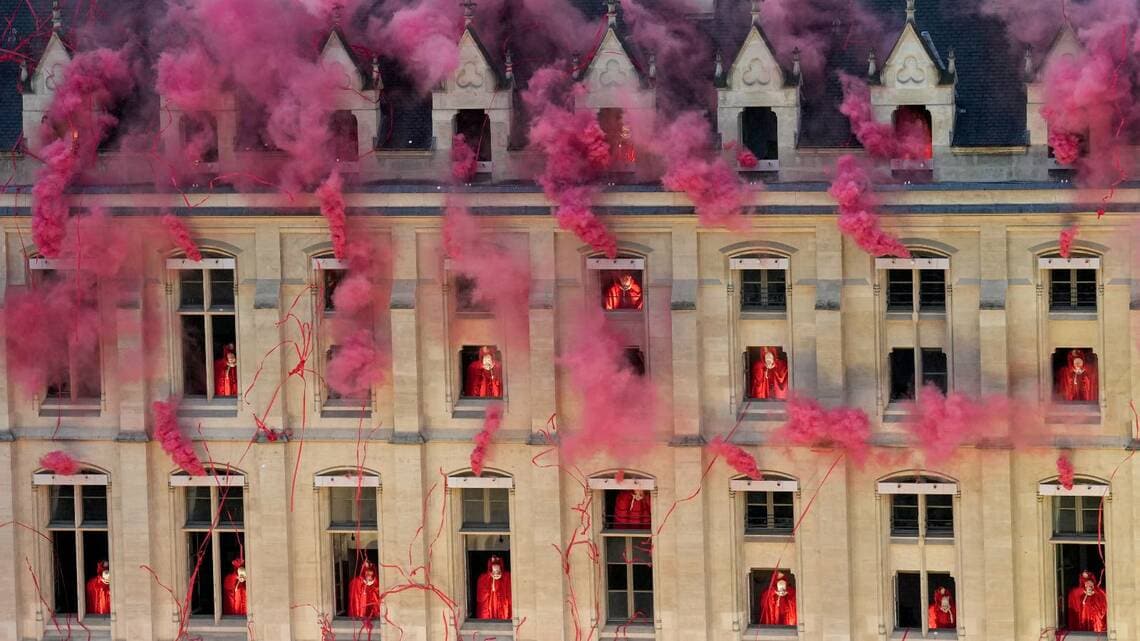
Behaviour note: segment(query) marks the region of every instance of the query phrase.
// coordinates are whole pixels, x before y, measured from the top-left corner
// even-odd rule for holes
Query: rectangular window
[[[462,383],[461,398],[502,398],[504,393],[502,357],[496,346],[463,346],[460,351],[459,359],[460,365],[460,379]]]
[[[605,541],[605,556],[607,603],[607,622],[611,624],[650,623],[653,619],[653,575],[651,538],[638,536],[606,536]]]
[[[922,386],[932,385],[939,389],[944,395],[948,392],[948,371],[946,354],[939,349],[933,348],[922,348],[921,352],[922,364]]]
[[[788,357],[781,346],[748,347],[744,355],[745,370],[743,379],[745,383],[744,398],[755,401],[781,401],[787,398],[790,387]]]
[[[746,269],[741,271],[741,312],[786,312],[786,297],[787,271],[782,269]]]
[[[946,270],[919,270],[919,301],[920,311],[944,312],[946,307]]]
[[[773,110],[765,107],[745,107],[741,114],[741,144],[759,160],[778,160],[777,118]]]
[[[462,526],[464,530],[484,530],[509,531],[510,527],[509,514],[509,490],[502,488],[462,488],[461,492],[462,508]]]
[[[915,396],[915,373],[914,352],[913,348],[895,348],[889,353],[890,401],[912,400]]]
[[[1062,403],[1095,403],[1099,398],[1098,357],[1092,350],[1087,348],[1060,348],[1055,350],[1052,356],[1054,391],[1053,395],[1054,401]]]
[[[235,300],[236,285],[233,265],[224,267],[182,268],[176,269],[177,293],[182,372],[181,383],[184,396],[210,399],[221,398],[236,398],[238,393]],[[224,262],[211,259],[215,264]]]
[[[749,573],[750,599],[750,624],[764,627],[793,627],[798,625],[795,576],[789,569],[754,569]]]
[[[915,309],[915,294],[914,285],[916,277],[918,281],[917,299],[919,312],[944,312],[946,307],[946,272],[942,269],[888,269],[887,274],[887,311],[910,312]]]
[[[380,571],[378,549],[377,488],[369,485],[357,486],[333,486],[325,490],[329,508],[327,530],[331,550],[333,589],[333,609],[335,617],[369,621],[380,616]]]
[[[467,618],[481,620],[511,620],[513,616],[513,596],[511,578],[510,496],[507,488],[479,488],[465,487],[460,489],[461,523],[460,536],[466,564]]]
[[[1050,311],[1066,311],[1095,312],[1097,308],[1097,269],[1055,269],[1049,270],[1050,278]]]
[[[1054,538],[1077,539],[1096,538],[1098,534],[1098,528],[1102,528],[1100,521],[1102,497],[1090,496],[1057,496],[1052,499],[1053,507],[1053,534]]]
[[[921,531],[927,538],[954,538],[953,507],[953,496],[941,494],[891,494],[890,528],[892,537],[905,538],[917,538]]]
[[[746,492],[745,534],[752,535],[791,535],[794,527],[794,505],[792,492],[756,492]]]
[[[639,270],[598,270],[598,273],[603,309],[607,311],[638,311],[643,309],[645,300],[643,286],[643,272]]]
[[[887,311],[905,311],[909,312],[913,310],[914,298],[913,282],[914,270],[894,269],[887,271]]]
[[[1070,632],[1107,632],[1108,613],[1106,588],[1107,580],[1103,559],[1103,550],[1095,542],[1091,543],[1054,543],[1057,614],[1058,629]]]
[[[336,311],[335,298],[335,293],[337,288],[344,279],[347,271],[343,269],[318,269],[319,276],[320,298],[322,302],[322,312],[324,316],[328,316]]]
[[[378,521],[377,514],[377,494],[375,488],[367,487],[334,487],[329,489],[330,515],[329,529],[351,530],[362,529],[376,529]]]
[[[454,280],[456,311],[460,313],[486,313],[490,312],[490,308],[487,302],[477,296],[477,288],[475,279],[459,274],[455,274]]]
[[[922,628],[924,612],[921,589],[921,572],[897,572],[895,584],[896,618],[895,629],[900,630],[913,630]]]
[[[953,495],[922,495],[925,503],[925,535],[929,538],[954,538],[953,504]]]
[[[60,347],[58,356],[49,362],[50,369],[42,404],[46,406],[68,404],[98,405],[101,394],[101,362],[99,341],[97,337],[87,340],[75,341],[69,336],[60,336],[58,342]],[[66,294],[77,305],[89,313],[98,314],[98,286],[93,278],[84,278],[92,282],[79,283],[79,272],[36,267],[35,261],[29,261],[31,287],[46,293],[58,287],[68,286],[75,291]]]
[[[244,492],[242,486],[187,486],[184,493],[186,556],[190,615],[197,617],[206,617],[216,622],[223,617],[246,617],[248,601],[247,569],[245,565],[244,512]]]
[[[652,498],[650,493],[640,489],[606,490],[604,494],[604,514],[603,527],[605,531],[620,530],[650,530],[652,526],[651,505]]]
[[[462,109],[456,113],[454,125],[456,135],[463,135],[465,144],[476,154],[476,160],[480,162],[492,161],[491,130],[489,118],[483,110],[471,109]]]
[[[919,495],[911,494],[897,494],[891,496],[891,536],[898,537],[917,537],[920,529],[919,516],[920,512],[919,503]]]
[[[646,371],[645,358],[642,350],[638,347],[627,347],[624,352],[626,359],[626,363],[630,370],[638,376],[644,376]]]
[[[929,605],[927,609],[927,628],[934,630],[956,630],[958,624],[956,602],[956,587],[954,578],[948,573],[931,572],[927,574],[927,601]]]
[[[41,581],[47,597],[47,585],[51,586],[52,610],[62,623],[65,616],[68,620],[89,621],[109,617],[111,611],[109,562],[109,541],[107,517],[107,487],[92,485],[52,485],[47,487],[48,499],[48,521],[46,533],[50,539],[51,569],[49,577],[42,577]]]

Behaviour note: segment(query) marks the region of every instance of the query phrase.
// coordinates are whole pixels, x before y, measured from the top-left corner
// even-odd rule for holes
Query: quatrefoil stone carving
[[[902,68],[898,72],[897,79],[900,84],[922,84],[926,79],[926,73],[919,65],[917,58],[913,56],[909,56],[904,60]]]
[[[605,62],[604,67],[598,77],[599,84],[603,87],[612,87],[621,85],[626,83],[627,75],[620,62],[616,59],[611,58]]]
[[[468,60],[461,67],[456,77],[456,85],[461,88],[477,88],[482,87],[485,81],[483,72],[479,65],[474,61]]]
[[[742,75],[742,80],[744,84],[748,86],[761,85],[767,85],[772,81],[772,76],[771,72],[767,66],[763,64],[759,58],[753,58],[748,63]]]

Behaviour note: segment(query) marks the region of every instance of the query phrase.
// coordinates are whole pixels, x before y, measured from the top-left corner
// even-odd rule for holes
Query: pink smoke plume
[[[470,182],[475,178],[477,171],[477,160],[476,153],[467,142],[464,134],[456,134],[453,139],[451,153],[451,174],[457,181],[466,183]]]
[[[564,71],[551,66],[535,71],[522,98],[532,116],[529,135],[530,144],[545,155],[545,169],[538,179],[547,197],[557,205],[555,214],[560,226],[576,234],[582,241],[611,258],[617,255],[616,239],[592,211],[592,200],[598,189],[595,182],[611,163],[609,145],[594,113],[586,110],[577,111],[567,107],[582,88],[573,84],[572,78]]]
[[[862,410],[848,407],[824,408],[816,400],[802,397],[790,397],[787,402],[788,421],[772,436],[773,442],[817,448],[833,448],[843,450],[854,462],[861,464],[869,455],[871,434],[870,421]]]
[[[1080,136],[1055,129],[1049,131],[1048,138],[1048,145],[1052,148],[1055,160],[1062,165],[1071,166],[1077,163],[1082,153],[1082,140]]]
[[[57,88],[41,129],[46,144],[40,152],[45,164],[40,170],[33,188],[33,239],[43,257],[52,258],[59,256],[69,214],[69,206],[65,193],[89,163],[93,161],[100,142],[117,121],[109,112],[114,103],[131,91],[134,83],[128,64],[120,52],[107,49],[98,49],[77,54],[64,70],[62,84]]]
[[[713,156],[709,121],[700,112],[689,111],[681,114],[663,128],[653,132],[652,147],[655,153],[665,161],[666,170],[661,183],[669,190],[683,192],[692,200],[701,225],[707,227],[723,227],[736,231],[746,230],[749,226],[746,213],[751,192],[722,158]]]
[[[161,95],[180,110],[191,114],[206,112],[217,107],[223,94],[221,80],[224,76],[214,61],[200,44],[190,42],[184,50],[167,50],[160,55],[156,65],[157,77],[157,88]]]
[[[1023,53],[1025,45],[1029,45],[1035,50],[1039,51],[1048,46],[1064,22],[1064,2],[1050,2],[1028,3],[1018,0],[981,0],[979,8],[982,15],[995,17],[1004,23],[1007,32],[1016,43],[1018,54]]]
[[[191,440],[183,434],[177,420],[177,415],[179,400],[173,398],[166,401],[156,401],[152,403],[151,410],[154,423],[153,432],[154,437],[176,465],[191,475],[204,476],[206,471],[194,449]]]
[[[396,7],[389,17],[372,16],[368,26],[368,39],[380,46],[387,55],[397,59],[415,80],[420,91],[425,93],[437,86],[458,67],[459,59],[458,41],[463,28],[460,3],[449,0],[413,0],[409,2],[388,2],[384,8]]]
[[[583,310],[572,326],[570,339],[559,357],[559,363],[565,370],[572,388],[580,399],[580,411],[576,419],[576,428],[563,435],[560,449],[568,461],[575,462],[598,454],[610,456],[621,465],[646,454],[653,445],[658,408],[658,390],[647,377],[640,376],[630,367],[624,350],[630,341],[608,324],[601,310],[591,306]]]
[[[176,246],[185,254],[188,259],[196,261],[200,261],[202,257],[201,253],[190,232],[183,221],[170,212],[162,215],[161,220],[168,233],[169,237],[173,240]]]
[[[924,121],[920,119],[904,119],[902,113],[897,114],[899,124],[882,123],[875,118],[870,97],[870,90],[864,80],[844,73],[839,73],[844,97],[839,109],[850,121],[852,131],[869,155],[877,158],[919,160],[929,158],[931,153],[930,147],[931,133]]]
[[[382,280],[388,257],[360,232],[358,239],[348,243],[346,247],[348,270],[332,295],[336,313],[329,320],[331,337],[336,347],[328,364],[325,381],[330,388],[345,397],[365,399],[373,385],[381,381],[389,359],[389,353],[382,348],[375,331],[375,309],[382,299]]]
[[[1072,245],[1079,233],[1079,225],[1074,223],[1062,229],[1059,235],[1059,253],[1062,258],[1069,258],[1071,255]]]
[[[508,329],[508,336],[521,336],[526,332],[529,312],[530,275],[526,257],[510,251],[482,233],[477,220],[466,208],[454,205],[447,208],[442,227],[443,247],[451,262],[451,269],[474,281],[473,302],[486,304]]]
[[[1056,466],[1060,483],[1067,490],[1072,490],[1074,483],[1075,469],[1067,452],[1062,452],[1058,457],[1056,461]]]
[[[754,480],[760,480],[762,475],[753,456],[738,446],[730,443],[720,436],[715,436],[708,446],[714,456],[723,457],[728,465],[738,472]]]
[[[345,203],[342,191],[343,181],[338,171],[334,170],[330,176],[316,189],[316,195],[320,204],[321,215],[327,220],[335,257],[339,259],[344,259],[347,252],[347,241]]]
[[[871,186],[868,174],[853,155],[844,155],[838,159],[836,176],[828,192],[838,203],[839,217],[837,223],[840,230],[856,242],[859,247],[873,256],[893,256],[905,258],[911,257],[909,251],[897,237],[880,228],[879,217],[875,210],[877,204],[871,192]]]
[[[500,428],[503,416],[502,406],[498,403],[487,407],[482,429],[475,437],[475,446],[470,455],[470,463],[475,476],[481,476],[484,468],[484,464],[494,435]]]
[[[54,450],[43,455],[39,462],[40,466],[54,474],[61,475],[74,475],[80,471],[80,464],[70,455],[60,450]]]
[[[926,465],[937,465],[949,459],[959,446],[987,439],[1002,440],[1016,435],[1017,444],[1021,444],[1020,436],[1026,433],[1022,430],[1010,430],[1007,426],[1009,421],[1026,419],[1031,413],[1014,415],[1012,402],[1007,396],[989,395],[979,398],[956,392],[945,395],[934,386],[927,386],[919,391],[917,401],[909,404],[904,426],[911,434],[917,447],[924,455]]]

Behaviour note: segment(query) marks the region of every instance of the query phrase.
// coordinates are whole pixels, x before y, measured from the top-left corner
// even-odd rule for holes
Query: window
[[[48,505],[46,533],[50,538],[51,571],[49,577],[40,577],[45,598],[50,594],[52,601],[51,609],[57,617],[85,621],[109,617],[111,609],[111,589],[109,564],[108,506],[106,485],[76,485],[47,485]]]
[[[653,618],[653,576],[651,539],[647,536],[606,536],[605,541],[605,555],[607,606],[607,622],[611,624],[650,623]]]
[[[923,573],[910,571],[906,572],[899,571],[895,577],[895,630],[921,630],[924,634],[930,629],[957,629],[957,616],[955,600],[955,581],[949,573],[930,572],[926,573],[926,586],[923,585]]]
[[[1058,629],[1077,632],[1107,632],[1107,597],[1105,588],[1107,580],[1102,554],[1095,543],[1054,543],[1056,571],[1058,614]]]
[[[461,491],[462,519],[461,536],[466,557],[468,618],[483,620],[510,620],[513,616],[513,594],[511,589],[510,518],[509,490],[505,488],[463,487]]]
[[[626,364],[631,371],[638,376],[644,376],[646,371],[645,359],[643,351],[638,347],[627,347],[624,351],[626,360]]]
[[[745,351],[744,359],[746,370],[744,378],[746,382],[745,398],[762,401],[771,401],[784,400],[788,397],[789,383],[789,371],[787,355],[780,346],[763,346],[761,347],[750,347]]]
[[[277,149],[268,132],[269,113],[266,107],[248,94],[239,91],[236,95],[238,127],[235,139],[237,149],[244,151],[276,151]]]
[[[339,110],[332,113],[330,117],[330,130],[332,147],[334,152],[334,157],[337,162],[352,162],[358,160],[358,123],[355,115],[350,110]]]
[[[462,274],[456,274],[454,278],[455,293],[456,299],[456,311],[460,313],[488,313],[490,308],[486,301],[477,296],[477,284],[475,280]]]
[[[1050,282],[1049,297],[1049,311],[1064,312],[1095,312],[1097,308],[1097,269],[1051,269],[1049,273]]]
[[[101,398],[101,354],[98,336],[87,338],[61,335],[59,339],[60,349],[51,354],[44,354],[43,358],[47,360],[48,377],[44,391],[42,405],[98,405]],[[46,295],[66,296],[85,312],[98,316],[98,283],[92,278],[74,270],[58,270],[53,267],[58,263],[39,258],[29,260],[30,281],[33,289]]]
[[[610,311],[630,310],[635,311],[642,310],[644,306],[643,275],[642,270],[598,270],[603,309]]]
[[[217,122],[213,115],[206,113],[183,115],[180,120],[180,134],[185,158],[195,163],[201,162],[212,163],[218,161],[218,149]]]
[[[890,379],[890,401],[894,401],[915,399],[915,377],[914,354],[913,348],[896,348],[891,351],[889,359]]]
[[[492,161],[491,153],[490,126],[489,119],[483,110],[461,109],[455,117],[454,130],[456,134],[464,136],[464,141],[476,154],[476,160],[480,162]]]
[[[636,161],[636,152],[632,142],[630,129],[624,122],[623,112],[622,108],[603,108],[598,111],[598,122],[610,147],[611,158],[610,169],[616,171],[633,170],[632,166]]]
[[[463,346],[460,352],[460,374],[463,385],[461,397],[468,398],[502,398],[504,391],[502,357],[496,346]]]
[[[783,269],[746,269],[741,271],[741,312],[784,312],[786,308],[786,286],[787,272]]]
[[[370,621],[380,616],[380,571],[378,551],[377,490],[379,478],[371,475],[357,477],[355,471],[342,477],[328,477],[341,483],[327,489],[329,511],[327,530],[331,551],[334,604],[333,609],[335,617]]]
[[[914,304],[917,296],[919,312],[944,312],[946,308],[946,271],[941,269],[889,269],[887,273],[887,310],[894,312],[910,312],[914,310]],[[916,277],[918,281],[918,289],[916,293],[914,286]]]
[[[941,391],[943,395],[948,393],[948,374],[946,354],[939,349],[929,348],[921,348],[922,369],[921,376],[923,386],[932,385]]]
[[[1062,403],[1095,403],[1099,398],[1099,385],[1097,355],[1090,348],[1061,348],[1054,351],[1052,358],[1052,366],[1054,381],[1054,401]]]
[[[1096,496],[1057,496],[1052,499],[1053,509],[1053,537],[1068,539],[1096,539],[1101,525],[1100,519],[1102,497]]]
[[[922,106],[906,105],[897,108],[893,115],[894,128],[897,137],[907,142],[907,148],[912,150],[916,147],[921,150],[918,157],[906,159],[911,160],[924,160],[932,158],[932,121],[930,112]]]
[[[209,399],[236,398],[238,391],[235,302],[236,286],[234,260],[217,253],[203,252],[203,260],[199,262],[177,259],[167,261],[175,283],[182,374],[181,381],[183,396]]]
[[[604,496],[605,516],[603,526],[605,530],[650,530],[652,522],[651,513],[651,496],[649,492],[639,489],[624,489],[620,490],[606,490]]]
[[[746,498],[745,517],[745,535],[791,535],[795,526],[793,492],[765,491],[750,491],[745,493]]]
[[[932,385],[944,394],[948,393],[948,363],[946,355],[940,348],[922,348],[920,352],[921,360],[919,373],[915,373],[915,352],[913,348],[894,348],[889,355],[890,401],[914,400],[917,387]]]
[[[333,268],[321,266],[317,271],[319,276],[317,280],[319,291],[319,298],[322,305],[321,309],[322,315],[326,317],[336,312],[335,293],[337,288],[344,279],[347,272],[345,268]],[[325,258],[331,259],[333,257],[329,256]]]
[[[749,575],[750,595],[750,624],[764,627],[794,627],[798,623],[795,578],[794,574],[789,569],[752,569]]]
[[[777,118],[772,109],[764,107],[745,107],[741,114],[741,144],[759,160],[778,160]]]
[[[1075,134],[1054,131],[1050,129],[1048,133],[1047,146],[1047,154],[1049,158],[1056,159],[1059,164],[1066,165],[1071,165],[1088,154],[1088,139],[1087,132]]]
[[[226,482],[217,484],[218,476],[201,477],[181,477],[197,481],[202,478],[207,484],[184,487],[185,522],[183,529],[186,542],[186,568],[189,585],[189,606],[191,616],[220,621],[222,617],[246,617],[248,601],[247,570],[245,564],[244,511],[244,492],[240,484],[242,477],[222,477]]]
[[[915,538],[921,534],[927,538],[950,539],[954,538],[953,495],[948,493],[929,493],[920,491],[916,493],[890,493],[890,532],[892,537],[905,538]],[[947,484],[948,482],[935,478],[918,476],[893,479],[879,486],[881,492],[883,485],[900,484]]]

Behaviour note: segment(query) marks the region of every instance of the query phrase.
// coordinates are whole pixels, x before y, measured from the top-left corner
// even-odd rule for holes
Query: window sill
[[[740,320],[785,320],[787,316],[786,308],[772,308],[768,309],[763,309],[741,310],[740,315]]]
[[[39,411],[39,417],[98,417],[101,413],[101,401],[97,399],[78,399],[74,401],[63,401],[52,399],[47,399],[40,404]]]
[[[654,627],[652,623],[613,623],[611,622],[604,625],[601,632],[605,636],[613,635],[614,638],[645,639],[652,639],[656,636]]]
[[[188,631],[215,633],[229,633],[246,634],[248,626],[247,618],[243,616],[233,616],[227,615],[222,617],[220,621],[215,621],[212,616],[190,616],[187,627]]]
[[[782,400],[756,399],[745,399],[743,403],[738,410],[737,415],[747,421],[761,421],[782,422],[787,420],[786,401]]]
[[[778,640],[798,638],[799,634],[799,629],[795,626],[768,626],[753,624],[746,627],[746,635],[748,639],[759,641]]]
[[[789,543],[794,541],[794,536],[791,532],[781,533],[755,533],[745,532],[744,537],[744,542],[770,542]]]
[[[457,318],[462,319],[481,320],[494,319],[494,313],[488,310],[456,310],[455,314]]]
[[[505,404],[504,399],[500,398],[461,398],[455,402],[452,412],[452,418],[472,418],[479,419],[484,418],[488,407],[494,404]]]
[[[1097,534],[1077,534],[1054,534],[1049,538],[1050,543],[1089,544],[1096,544],[1099,539]]]
[[[604,536],[647,536],[651,534],[651,528],[633,528],[625,529],[609,526],[602,529],[601,534]]]
[[[372,414],[371,402],[366,399],[326,399],[321,407],[320,416],[323,418],[336,419],[340,418],[353,419],[370,418]]]
[[[643,309],[639,310],[635,309],[623,309],[607,310],[603,309],[605,315],[614,317],[615,318],[630,318],[630,319],[638,317],[644,312],[644,304]]]
[[[374,631],[380,627],[381,621],[378,617],[370,620],[355,619],[346,617],[335,617],[331,623],[331,628],[334,633],[354,636],[370,627]]]
[[[1047,409],[1046,416],[1046,422],[1052,424],[1067,424],[1098,425],[1101,421],[1100,407],[1098,402],[1087,402],[1083,401],[1067,402],[1054,401]]]
[[[108,620],[105,624],[102,620],[97,624],[93,624],[89,618],[85,618],[82,627],[76,622],[72,622],[70,631],[64,621],[65,615],[57,615],[60,627],[59,631],[48,621],[41,641],[75,641],[80,638],[92,641],[102,641],[111,639],[111,628]],[[86,628],[86,633],[80,633],[81,628]]]
[[[1058,311],[1050,310],[1049,315],[1049,320],[1090,320],[1095,321],[1098,317],[1097,309],[1091,310],[1072,310]]]
[[[211,399],[202,397],[185,397],[178,411],[178,417],[187,417],[208,418],[215,417],[224,418],[237,416],[237,397],[218,397]]]
[[[948,629],[944,630],[928,630],[924,636],[920,629],[897,629],[892,632],[890,637],[891,641],[900,641],[904,639],[914,639],[918,638],[937,639],[957,639],[957,631]]]
[[[501,619],[497,620],[487,619],[468,619],[461,625],[461,631],[466,632],[478,632],[482,631],[499,633],[502,632],[513,632],[513,621],[509,619]]]

